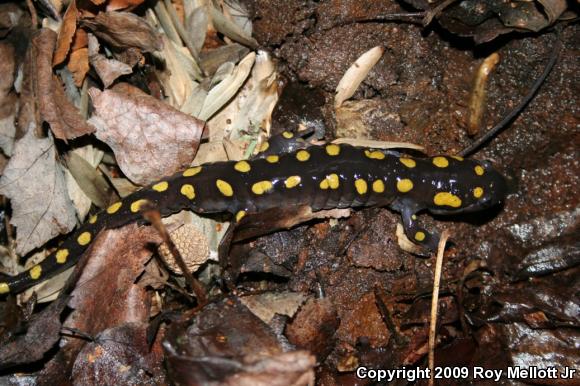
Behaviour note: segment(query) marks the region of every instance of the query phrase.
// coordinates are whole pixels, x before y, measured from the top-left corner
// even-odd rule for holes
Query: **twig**
[[[439,292],[443,259],[444,252],[446,243],[449,236],[449,231],[444,230],[439,241],[435,267],[433,290],[432,297],[429,334],[428,348],[429,346],[428,361],[431,377],[429,381],[430,386],[434,385],[434,365],[435,359],[434,354],[436,334]]]
[[[207,303],[207,299],[204,288],[199,281],[192,275],[177,248],[173,242],[166,228],[162,222],[159,211],[154,209],[147,209],[143,214],[144,218],[152,224],[162,237],[163,241],[167,245],[170,252],[173,256],[187,282],[196,295],[199,304],[201,305]]]
[[[485,134],[459,153],[458,155],[465,157],[475,152],[478,148],[500,132],[520,113],[521,113],[526,106],[533,98],[550,73],[557,61],[561,47],[561,41],[558,35],[552,52],[550,59],[539,78],[535,81],[527,95],[523,99],[514,109],[497,124]]]
[[[36,30],[38,27],[38,19],[36,10],[32,2],[32,0],[26,0],[26,3],[30,13],[31,17],[31,21],[33,30]]]
[[[458,0],[447,0],[430,10],[425,12],[425,15],[423,19],[423,26],[426,27],[432,22],[433,18],[437,16],[439,14],[446,8],[450,5],[457,1]]]

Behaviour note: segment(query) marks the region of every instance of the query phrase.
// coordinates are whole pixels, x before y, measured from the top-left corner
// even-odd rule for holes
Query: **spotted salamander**
[[[436,249],[438,236],[427,231],[418,224],[416,213],[425,209],[431,213],[447,215],[482,210],[502,202],[506,193],[505,179],[489,163],[452,156],[437,156],[429,158],[413,158],[391,151],[332,144],[305,147],[300,145],[289,131],[277,137],[286,142],[285,146],[271,140],[262,144],[260,156],[252,160],[219,162],[189,168],[132,194],[93,216],[61,244],[55,251],[39,264],[15,277],[0,275],[0,294],[17,293],[75,264],[80,256],[89,246],[101,229],[114,228],[136,221],[144,221],[140,210],[146,205],[158,209],[163,217],[187,208],[198,213],[230,213],[237,223],[245,216],[281,207],[310,206],[315,211],[335,208],[388,206],[401,213],[406,236],[416,243],[430,249]],[[290,150],[284,153],[273,154],[272,151]]]

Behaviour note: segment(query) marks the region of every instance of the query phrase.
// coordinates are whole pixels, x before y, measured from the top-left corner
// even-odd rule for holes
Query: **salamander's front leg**
[[[437,249],[440,236],[436,233],[428,232],[425,228],[421,227],[417,219],[417,213],[424,208],[420,208],[415,203],[400,201],[392,205],[393,208],[401,213],[405,233],[408,239],[417,244],[431,251],[433,251]]]

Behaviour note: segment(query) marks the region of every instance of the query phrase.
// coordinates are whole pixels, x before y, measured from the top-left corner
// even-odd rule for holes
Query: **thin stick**
[[[187,267],[180,253],[171,238],[166,228],[162,222],[159,211],[150,208],[143,213],[145,219],[149,221],[152,224],[162,237],[163,241],[167,245],[170,252],[173,256],[181,271],[190,287],[194,292],[197,298],[199,304],[204,304],[208,301],[202,285],[191,273]]]
[[[446,243],[449,236],[449,231],[444,230],[439,241],[435,267],[433,290],[432,297],[430,321],[429,336],[428,344],[429,350],[428,357],[428,361],[431,377],[429,381],[430,386],[434,385],[434,364],[435,360],[434,353],[436,337],[436,330],[438,307],[439,292],[443,259],[444,252]]]
[[[33,30],[36,30],[38,27],[38,20],[37,13],[34,6],[32,2],[32,0],[26,0],[26,3],[28,8],[31,15],[31,21]]]

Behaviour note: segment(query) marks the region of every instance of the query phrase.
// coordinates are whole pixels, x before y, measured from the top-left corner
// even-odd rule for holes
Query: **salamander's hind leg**
[[[391,206],[401,213],[405,233],[408,239],[432,252],[437,249],[440,236],[436,233],[427,231],[425,228],[421,227],[417,219],[417,213],[424,208],[419,208],[415,205],[403,203],[397,203]]]

